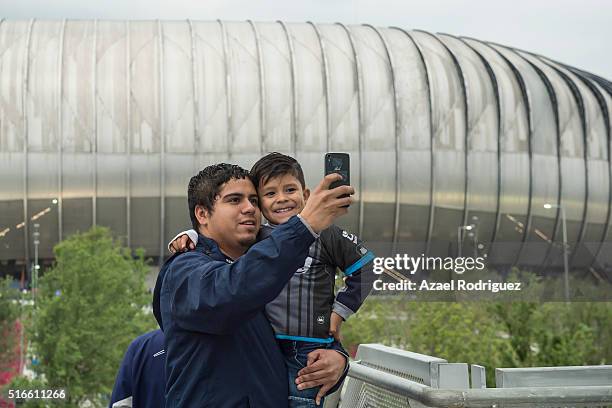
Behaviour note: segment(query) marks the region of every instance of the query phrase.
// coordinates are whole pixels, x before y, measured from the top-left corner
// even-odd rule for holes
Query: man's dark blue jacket
[[[155,290],[154,311],[166,338],[166,407],[205,407],[222,408],[227,407],[278,408],[287,406],[288,394],[287,373],[283,358],[275,340],[272,329],[263,312],[265,305],[277,296],[295,271],[304,263],[315,237],[302,221],[295,216],[286,223],[279,227],[266,239],[254,245],[235,262],[225,256],[214,241],[200,235],[196,250],[172,256],[165,264],[159,274]]]
[[[160,330],[155,330],[140,336],[131,343],[126,352],[115,381],[110,403],[110,407],[117,402],[132,397],[132,408],[164,408],[164,395],[165,383],[164,368],[165,364],[164,343],[164,333]]]

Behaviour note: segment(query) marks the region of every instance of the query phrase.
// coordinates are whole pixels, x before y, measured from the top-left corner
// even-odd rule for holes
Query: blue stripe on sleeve
[[[370,251],[357,261],[346,269],[344,272],[345,275],[349,276],[357,270],[358,270],[374,259],[374,254]]]

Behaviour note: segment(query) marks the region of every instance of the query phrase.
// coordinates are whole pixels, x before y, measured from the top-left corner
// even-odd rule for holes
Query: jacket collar
[[[196,246],[196,251],[201,251],[215,260],[222,261],[229,263],[233,263],[234,261],[232,258],[224,254],[220,249],[218,245],[214,240],[203,235],[198,232],[198,242]]]

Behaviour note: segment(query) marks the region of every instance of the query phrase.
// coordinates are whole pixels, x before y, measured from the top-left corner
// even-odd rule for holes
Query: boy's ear
[[[200,205],[196,205],[194,211],[195,216],[199,224],[203,226],[207,226],[209,217],[210,216],[209,212],[205,207]]]
[[[305,202],[307,201],[310,195],[310,190],[307,188],[305,188],[303,192],[303,194]]]

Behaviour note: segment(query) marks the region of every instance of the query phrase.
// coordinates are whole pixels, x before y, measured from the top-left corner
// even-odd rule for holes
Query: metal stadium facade
[[[108,226],[132,247],[142,247],[154,258],[164,253],[167,240],[189,224],[185,191],[189,177],[208,164],[227,160],[249,168],[262,154],[274,150],[294,155],[304,166],[309,186],[322,176],[323,152],[339,151],[351,153],[352,178],[357,200],[343,225],[370,241],[411,242],[416,251],[427,253],[452,253],[463,226],[475,225],[481,250],[502,265],[559,266],[562,218],[566,218],[572,268],[605,270],[612,261],[610,225],[610,119],[612,111],[612,84],[601,78],[531,53],[473,39],[364,25],[232,22],[42,21],[1,21],[0,27],[0,259],[3,265],[26,265],[33,256],[32,231],[34,222],[40,226],[40,258],[51,258],[53,245],[73,232],[86,230],[93,224]]]

